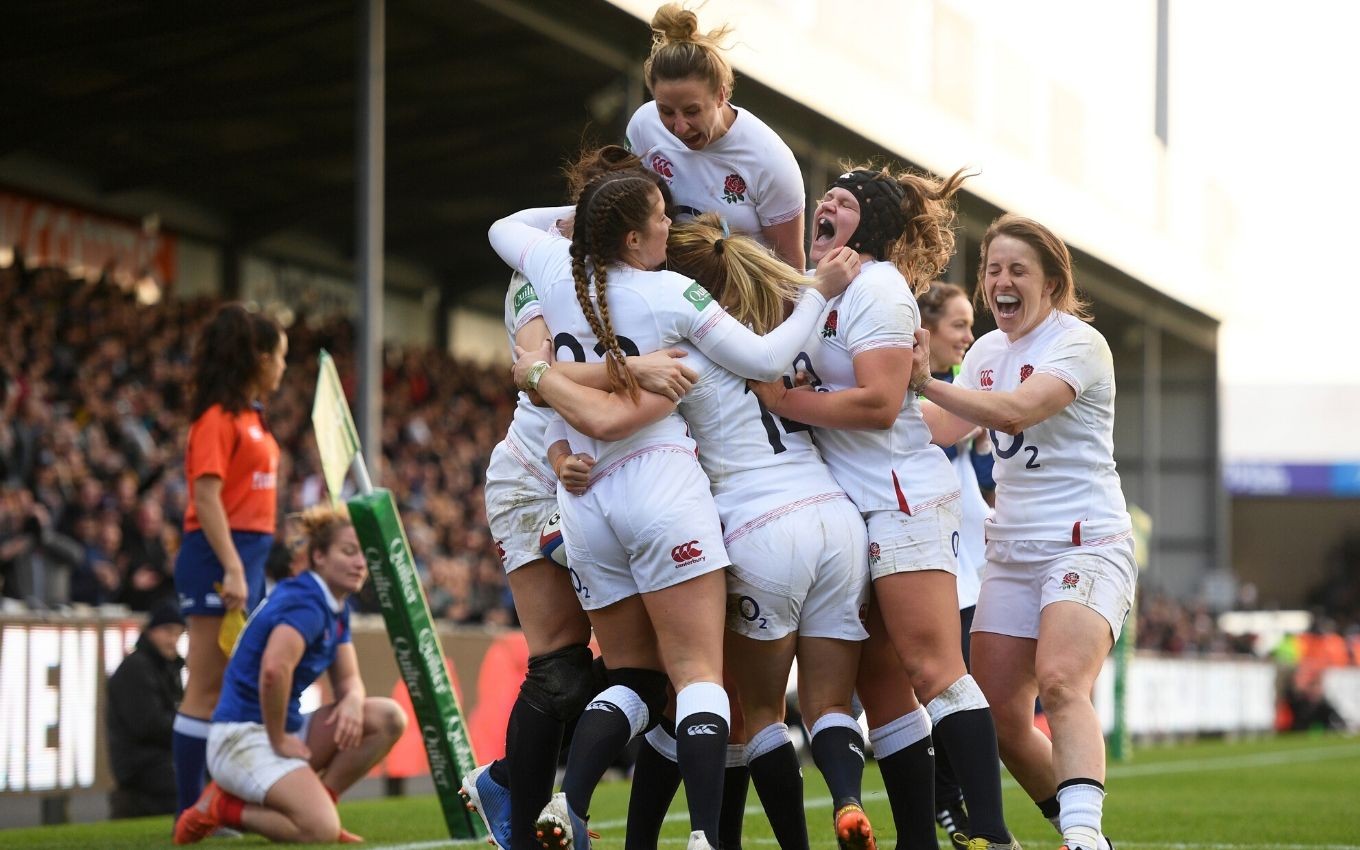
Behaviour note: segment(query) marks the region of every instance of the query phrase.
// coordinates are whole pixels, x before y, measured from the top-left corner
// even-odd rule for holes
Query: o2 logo
[[[555,335],[553,339],[554,353],[559,353],[561,349],[565,348],[572,354],[571,359],[577,362],[587,362],[584,346],[574,335],[564,332]],[[620,348],[626,356],[639,356],[640,352],[635,342],[624,336],[618,334],[617,339]],[[599,359],[604,359],[606,350],[602,342],[596,342],[592,349]]]
[[[761,616],[759,604],[752,597],[743,595],[739,599],[737,603],[737,613],[746,621],[752,623],[758,623],[758,628],[763,630],[768,628],[766,617]]]
[[[582,581],[574,568],[569,567],[567,568],[571,578],[571,582],[576,593],[583,599],[589,599],[591,596],[589,589]]]
[[[1009,459],[1022,450],[1030,455],[1025,464],[1025,469],[1038,469],[1042,467],[1038,459],[1039,455],[1039,447],[1032,445],[1027,446],[1023,445],[1024,437],[1023,431],[1016,434],[1011,438],[1012,442],[1008,447],[1004,447],[996,431],[989,428],[989,434],[993,443],[995,453],[998,458]]]

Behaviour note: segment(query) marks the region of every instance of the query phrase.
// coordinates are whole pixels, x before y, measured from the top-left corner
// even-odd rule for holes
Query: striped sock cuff
[[[740,744],[728,744],[726,756],[726,768],[731,768],[744,767],[748,764],[745,746]]]
[[[173,732],[193,738],[207,740],[211,728],[211,721],[193,717],[180,713],[176,713],[172,726]]]
[[[774,723],[761,730],[747,743],[745,750],[748,763],[781,747],[786,743],[790,743],[791,739],[787,725],[783,723]]]
[[[628,720],[631,728],[631,738],[639,735],[649,724],[649,712],[642,698],[632,689],[622,685],[612,685],[593,698],[585,710],[610,710],[600,705],[604,703],[623,712]]]
[[[883,759],[903,750],[930,736],[932,728],[931,718],[925,707],[921,707],[882,726],[870,730],[869,738],[876,758]]]
[[[658,725],[646,733],[645,738],[646,742],[660,755],[674,763],[678,762],[675,738],[663,728],[663,725]]]
[[[862,736],[861,728],[855,719],[846,714],[837,712],[832,712],[823,715],[817,720],[810,731],[810,736],[814,738],[822,731],[829,728],[840,727],[849,729]]]
[[[676,698],[676,707],[677,713],[676,724],[677,730],[689,715],[704,713],[716,715],[729,725],[731,721],[729,697],[721,685],[711,682],[695,682],[679,691]]]
[[[990,708],[987,700],[971,675],[964,675],[930,701],[926,707],[929,713],[932,724],[938,726],[943,719],[955,713],[972,710]]]

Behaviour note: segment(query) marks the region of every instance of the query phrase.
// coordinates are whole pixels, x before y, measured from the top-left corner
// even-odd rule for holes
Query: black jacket
[[[145,789],[162,788],[168,776],[173,784],[172,729],[176,710],[183,697],[181,671],[184,665],[183,658],[164,659],[143,633],[132,653],[127,656],[108,681],[106,718],[111,768],[119,787]]]

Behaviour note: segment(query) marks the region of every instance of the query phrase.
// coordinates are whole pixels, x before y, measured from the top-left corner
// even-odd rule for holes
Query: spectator
[[[91,283],[52,268],[27,268],[21,262],[0,271],[0,319],[8,330],[0,344],[0,480],[46,511],[36,528],[23,516],[0,510],[0,572],[8,597],[51,608],[71,602],[65,579],[84,556],[75,531],[83,516],[94,517],[93,541],[109,511],[123,530],[126,570],[113,588],[87,583],[86,599],[99,596],[137,608],[153,607],[161,583],[154,581],[161,553],[173,564],[188,499],[182,464],[189,421],[190,352],[202,326],[222,303],[214,299],[177,300],[173,296],[147,307],[107,280]],[[388,345],[385,354],[382,445],[385,484],[395,492],[423,576],[433,556],[465,556],[476,578],[480,562],[498,563],[485,523],[481,489],[491,450],[510,419],[514,397],[501,368],[481,368],[454,361],[446,352],[422,347]],[[309,421],[318,348],[330,350],[352,397],[355,385],[354,329],[349,322],[301,314],[288,330],[292,363],[270,405],[269,424],[282,449],[279,478],[280,512],[298,512],[325,499]],[[514,617],[503,597],[504,578],[476,580],[474,598],[456,617],[462,622],[503,621]],[[161,547],[150,544],[137,526],[158,508],[165,531]],[[355,610],[374,610],[373,593],[359,594]]]
[[[176,790],[171,754],[172,726],[176,710],[183,694],[181,673],[184,663],[176,648],[186,623],[172,598],[153,610],[132,654],[127,656],[108,681],[106,718],[111,768],[118,786],[110,795],[111,818],[124,818],[174,813],[176,805]]]
[[[0,490],[0,582],[7,597],[24,600],[37,607],[47,607],[67,601],[72,569],[78,568],[82,562],[83,550],[79,543],[53,530],[49,512],[44,505],[34,500],[30,491],[10,485],[4,485]]]
[[[153,498],[144,498],[137,506],[131,529],[125,537],[122,553],[125,559],[127,572],[118,594],[118,600],[135,611],[149,611],[162,601],[175,598],[170,555],[166,545],[167,533],[174,531],[165,522],[163,509],[159,501]]]

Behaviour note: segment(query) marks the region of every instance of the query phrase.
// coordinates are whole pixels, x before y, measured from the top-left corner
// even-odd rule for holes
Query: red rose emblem
[[[838,310],[833,310],[828,315],[821,333],[823,338],[830,338],[836,335],[838,327]]]
[[[736,203],[745,199],[745,195],[748,190],[743,178],[739,175],[734,173],[728,175],[725,179],[723,187],[723,198],[728,203]]]
[[[1068,572],[1062,577],[1061,586],[1064,589],[1068,589],[1076,587],[1080,577],[1078,573],[1074,572]]]
[[[1020,373],[1020,380],[1022,383],[1033,374],[1034,369],[1032,365],[1026,364],[1022,366]]]

